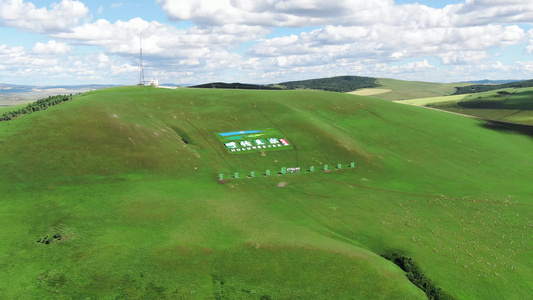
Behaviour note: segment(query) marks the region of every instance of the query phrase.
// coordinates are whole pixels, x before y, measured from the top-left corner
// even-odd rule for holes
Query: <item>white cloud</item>
[[[394,60],[424,56],[433,56],[441,58],[447,63],[456,63],[475,62],[481,59],[479,54],[483,53],[483,58],[487,58],[486,49],[500,47],[517,44],[524,41],[526,35],[522,29],[517,26],[494,26],[458,28],[432,28],[407,31],[395,26],[375,26],[359,27],[328,26],[301,34],[269,39],[250,47],[248,54],[255,57],[273,57],[316,54],[317,58],[327,61],[344,58],[361,59],[379,59],[383,61]],[[478,54],[474,60],[474,53]]]
[[[100,53],[98,56],[98,60],[99,64],[98,67],[102,69],[110,65],[111,61],[110,57],[104,54],[105,53]]]
[[[67,44],[63,42],[57,42],[53,40],[45,44],[40,42],[36,43],[32,50],[33,53],[39,55],[49,55],[64,54],[68,53],[72,51],[72,47]]]
[[[264,0],[156,0],[170,19],[174,21],[191,20],[202,25],[233,24],[296,27],[331,25],[373,25],[378,24],[412,26],[419,28],[429,28],[459,26],[469,26],[495,24],[507,24],[511,22],[533,23],[533,2],[529,0],[514,1],[470,0],[460,4],[449,5],[441,9],[432,8],[424,5],[416,4],[396,5],[393,0],[341,0],[337,1],[323,0],[288,0],[284,1]]]
[[[525,53],[528,54],[533,54],[533,40],[530,40],[530,41],[525,50]]]
[[[448,65],[469,64],[478,63],[490,59],[490,55],[484,51],[451,51],[451,52],[439,54],[437,57],[441,58],[442,62]]]
[[[142,37],[145,67],[145,74],[162,78],[180,77],[200,81],[212,79],[244,80],[248,81],[305,78],[351,74],[386,77],[388,73],[411,78],[417,76],[445,81],[454,76],[475,76],[480,69],[489,72],[526,72],[516,65],[506,71],[506,64],[498,64],[497,59],[505,60],[492,53],[497,51],[505,53],[505,47],[521,44],[525,53],[533,54],[533,29],[527,33],[515,22],[532,23],[533,1],[503,0],[471,0],[439,9],[417,4],[397,5],[394,0],[341,0],[337,1],[313,0],[156,0],[171,21],[190,20],[196,25],[188,28],[135,18],[112,22],[102,19],[94,21],[87,19],[88,9],[80,1],[64,0],[47,8],[38,8],[28,0],[0,0],[0,21],[2,25],[37,33],[44,33],[53,41],[37,44],[29,52],[21,47],[0,46],[0,61],[9,71],[30,69],[48,73],[52,70],[86,79],[110,76],[116,79],[137,81],[138,73],[139,38]],[[275,27],[299,27],[299,33],[283,35],[283,29],[274,31],[275,37],[268,36]],[[92,54],[76,53],[77,49],[89,49],[70,45],[93,46]],[[56,66],[50,66],[50,55],[54,55]],[[109,2],[114,9],[124,4]],[[103,13],[103,7],[99,6],[98,14]]]
[[[156,0],[170,19],[175,21],[184,20],[192,20],[200,24],[214,25],[219,24],[240,24],[253,25],[303,27],[301,26],[323,25],[332,21],[336,24],[359,18],[371,14],[370,11],[377,11],[386,6],[391,6],[393,2],[389,0],[376,0],[372,1],[362,0],[340,0],[336,2],[320,0],[290,0],[286,1],[258,0],[254,1],[248,0]],[[362,12],[359,16],[354,12]]]
[[[139,66],[133,66],[129,64],[124,64],[120,66],[114,66],[116,65],[111,66],[111,69],[114,75],[121,74],[125,73],[130,74],[134,73],[139,71]]]
[[[163,58],[199,59],[213,56],[219,53],[226,53],[234,48],[241,42],[252,41],[263,37],[269,31],[259,26],[233,25],[228,25],[202,28],[192,27],[186,30],[176,28],[172,26],[153,21],[147,22],[139,18],[135,18],[128,21],[118,21],[114,23],[102,19],[73,28],[71,32],[66,32],[50,35],[56,39],[72,40],[79,44],[100,46],[106,49],[110,53],[133,56],[137,56],[139,52],[140,40],[142,36],[143,53],[148,56]]]
[[[533,29],[532,29],[528,31],[527,35],[529,39],[529,43],[524,51],[524,53],[529,54],[533,54]]]
[[[466,0],[465,4],[460,4],[456,6],[456,13],[458,14],[457,25],[465,24],[466,25],[508,24],[509,23],[533,23],[533,2],[529,0]]]
[[[97,12],[98,14],[102,14],[104,10],[103,6],[101,5],[100,5]]]
[[[0,45],[0,55],[4,55],[15,56],[21,55],[25,53],[25,51],[24,47],[20,46],[16,47],[12,47],[7,45]]]
[[[19,28],[19,29],[35,33],[45,33],[67,31],[72,27],[79,23],[80,20],[87,16],[89,9],[82,3],[78,1],[68,0],[63,0],[59,3],[55,3],[51,5],[51,9],[43,8],[36,8],[34,4],[30,2],[27,3],[22,0],[5,0],[0,7],[0,21],[3,26]]]

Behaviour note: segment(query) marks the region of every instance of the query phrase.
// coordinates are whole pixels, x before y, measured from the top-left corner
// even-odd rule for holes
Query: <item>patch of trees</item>
[[[523,81],[501,84],[488,85],[482,84],[473,85],[462,87],[456,87],[456,91],[454,95],[466,94],[475,93],[485,92],[499,89],[512,88],[520,88],[533,87],[533,80],[526,80],[528,81]]]
[[[50,96],[46,98],[40,99],[34,102],[30,103],[25,107],[22,108],[15,111],[10,111],[5,113],[0,116],[0,121],[7,121],[22,115],[26,114],[30,114],[34,112],[44,110],[50,107],[67,101],[72,100],[72,94],[68,95],[60,95]]]
[[[381,86],[381,85],[377,83],[377,79],[371,77],[349,76],[338,76],[336,77],[326,78],[306,80],[300,81],[293,81],[280,83],[276,86],[280,86],[286,89],[309,89],[322,90],[336,92],[347,92],[354,91],[358,89],[367,88],[373,88]]]
[[[412,259],[397,252],[387,253],[381,256],[383,257],[399,266],[401,269],[407,273],[406,275],[409,280],[427,294],[428,299],[433,300],[453,300],[454,298],[450,295],[437,286],[426,276],[418,266]]]

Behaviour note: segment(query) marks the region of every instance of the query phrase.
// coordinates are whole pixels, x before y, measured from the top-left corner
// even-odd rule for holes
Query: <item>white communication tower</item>
[[[144,85],[146,81],[145,82],[143,66],[142,47],[142,40],[140,37],[140,70],[139,85]]]

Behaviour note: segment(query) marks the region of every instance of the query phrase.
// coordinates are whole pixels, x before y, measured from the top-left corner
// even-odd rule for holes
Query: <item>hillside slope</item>
[[[506,126],[514,124],[533,125],[533,88],[509,88],[479,93],[417,99],[401,101],[403,103],[425,106],[486,119],[500,122],[511,123]],[[533,132],[531,128],[526,128],[526,132]]]
[[[352,93],[356,95],[371,95],[376,98],[395,101],[400,100],[422,98],[434,97],[450,95],[454,94],[456,91],[456,87],[462,87],[472,85],[468,83],[437,83],[417,81],[408,81],[384,78],[378,78],[377,82],[380,86],[375,88],[359,90]],[[374,89],[380,93],[375,94],[371,93]]]
[[[2,226],[0,252],[0,293],[8,298],[84,298],[309,299],[338,298],[424,299],[424,293],[410,283],[402,270],[379,255],[396,250],[413,259],[438,288],[458,299],[525,299],[531,290],[532,264],[527,252],[533,245],[529,232],[533,190],[528,179],[533,159],[529,150],[533,143],[529,137],[485,129],[478,121],[436,111],[357,96],[316,91],[265,91],[184,89],[167,90],[144,87],[120,87],[86,93],[56,107],[8,122],[0,122],[0,181]],[[217,139],[216,133],[271,128],[280,132],[295,149],[233,154]],[[301,167],[301,174],[277,175],[282,167]],[[228,179],[238,171],[241,177],[219,185],[215,179],[222,173]],[[320,171],[327,163],[333,171]],[[252,171],[256,171],[255,178],[245,178]],[[314,165],[316,172],[305,172]],[[353,161],[357,168],[346,167]],[[271,177],[262,175],[271,169]]]

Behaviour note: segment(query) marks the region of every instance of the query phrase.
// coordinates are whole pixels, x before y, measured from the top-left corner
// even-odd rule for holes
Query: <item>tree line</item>
[[[298,81],[284,82],[276,85],[286,89],[311,89],[328,91],[337,92],[348,92],[364,88],[375,88],[381,86],[377,81],[377,79],[372,77],[350,76],[339,76],[335,77],[315,79]]]
[[[0,121],[7,121],[25,114],[30,114],[34,112],[44,110],[50,107],[67,101],[72,100],[72,94],[68,95],[60,95],[50,96],[46,98],[40,99],[34,102],[30,103],[26,106],[17,110],[11,111],[5,113],[0,116]]]
[[[364,88],[374,88],[382,86],[377,81],[377,79],[372,77],[350,76],[338,76],[336,77],[315,79],[307,80],[284,82],[276,84],[261,85],[237,83],[230,83],[216,82],[192,86],[192,88],[210,88],[233,89],[247,89],[270,90],[283,90],[306,89],[321,90],[335,92],[348,92]]]
[[[456,91],[454,95],[477,93],[506,88],[520,88],[533,87],[533,80],[522,81],[502,84],[481,84],[473,85],[462,87],[456,87]]]

